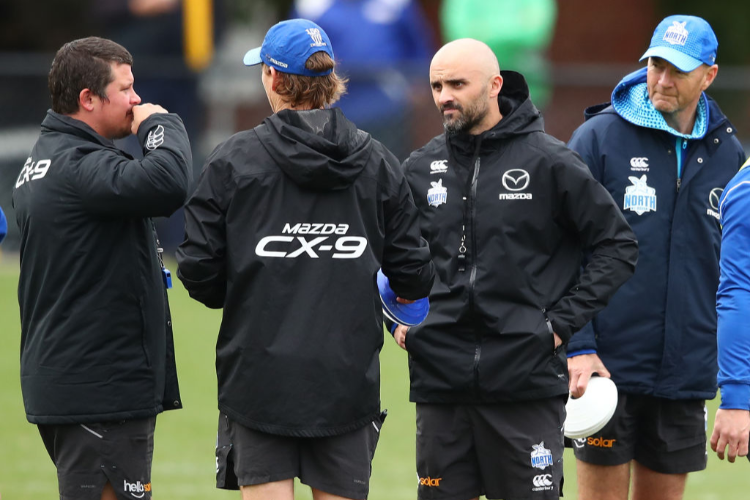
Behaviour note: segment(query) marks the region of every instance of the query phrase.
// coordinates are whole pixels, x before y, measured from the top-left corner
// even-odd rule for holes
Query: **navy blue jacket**
[[[638,240],[639,258],[635,275],[619,289],[608,305],[594,320],[571,339],[567,352],[596,350],[620,390],[627,393],[644,394],[670,399],[712,399],[717,392],[716,325],[715,297],[719,279],[720,227],[718,219],[718,201],[724,187],[737,171],[744,160],[744,154],[733,127],[713,100],[706,97],[708,123],[705,135],[699,139],[682,139],[667,131],[638,126],[621,117],[609,103],[586,109],[586,122],[573,133],[569,146],[582,156],[596,178],[606,187],[623,211]],[[628,84],[645,83],[645,70],[631,75]],[[681,149],[682,179],[678,182],[678,162],[676,151],[678,144]]]

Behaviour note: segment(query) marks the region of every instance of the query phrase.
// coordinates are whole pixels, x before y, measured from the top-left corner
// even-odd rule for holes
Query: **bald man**
[[[403,166],[420,215],[421,233],[429,243],[438,274],[430,296],[431,310],[426,322],[412,329],[391,324],[396,342],[410,353],[411,401],[417,402],[417,464],[420,498],[462,500],[480,497],[511,499],[558,499],[562,482],[564,404],[568,393],[565,343],[603,307],[615,291],[633,273],[637,255],[636,239],[610,195],[597,183],[579,157],[544,132],[542,117],[530,100],[524,76],[510,71],[500,72],[496,57],[486,45],[469,39],[450,42],[434,56],[429,73],[432,93],[446,131],[410,156]],[[588,265],[580,269],[586,251]]]

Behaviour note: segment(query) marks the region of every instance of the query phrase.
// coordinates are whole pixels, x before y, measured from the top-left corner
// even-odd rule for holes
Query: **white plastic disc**
[[[602,429],[609,422],[615,411],[618,400],[618,391],[613,381],[608,378],[595,376],[591,378],[583,396],[576,399],[570,397],[566,405],[567,416],[564,426],[564,435],[569,438],[577,439],[588,437]]]

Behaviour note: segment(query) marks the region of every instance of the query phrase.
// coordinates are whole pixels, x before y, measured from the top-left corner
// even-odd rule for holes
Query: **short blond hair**
[[[336,74],[334,60],[326,53],[321,51],[311,55],[306,62],[305,66],[308,70],[316,72],[331,71],[328,75],[320,76],[304,76],[278,72],[280,79],[275,91],[294,107],[301,105],[309,105],[313,110],[335,103],[346,91],[346,84],[349,80]],[[263,63],[263,71],[268,71],[268,66]]]

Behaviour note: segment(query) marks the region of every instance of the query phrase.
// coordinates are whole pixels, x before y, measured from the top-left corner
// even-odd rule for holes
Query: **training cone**
[[[602,429],[609,421],[613,415],[617,406],[618,398],[617,388],[612,380],[604,377],[595,376],[590,379],[584,395],[579,398],[570,397],[566,405],[567,416],[564,426],[564,435],[569,438],[576,439],[588,437]]]
[[[418,300],[410,304],[402,304],[396,301],[397,296],[390,287],[388,278],[379,270],[377,276],[377,282],[384,314],[391,320],[399,324],[411,327],[422,323],[427,316],[429,311],[429,301],[426,297]]]

